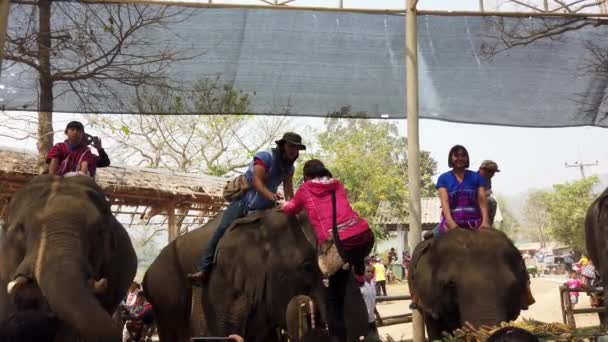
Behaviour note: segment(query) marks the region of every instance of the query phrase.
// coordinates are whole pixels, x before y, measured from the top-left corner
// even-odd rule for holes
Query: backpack
[[[227,182],[223,189],[222,197],[229,202],[233,202],[241,198],[251,187],[251,186],[244,175],[240,175],[232,179]]]

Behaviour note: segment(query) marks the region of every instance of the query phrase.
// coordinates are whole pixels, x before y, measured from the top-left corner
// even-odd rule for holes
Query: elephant
[[[200,289],[187,281],[187,274],[196,271],[197,262],[219,222],[219,216],[204,226],[179,237],[164,248],[145,274],[142,286],[155,311],[160,340],[164,342],[186,342],[192,335],[225,336],[236,333],[244,337],[246,341],[278,341],[282,339],[277,332],[287,327],[286,311],[289,302],[297,295],[308,295],[318,303],[325,303],[331,298],[344,297],[343,315],[332,306],[319,304],[321,312],[331,331],[346,331],[348,341],[357,340],[368,331],[366,308],[358,286],[351,272],[342,270],[331,278],[332,283],[329,289],[325,289],[317,263],[312,228],[307,220],[288,216],[278,210],[269,210],[258,215],[256,220],[246,216],[245,221],[231,227],[220,241],[210,277]],[[342,329],[339,322],[344,322],[346,328]],[[199,324],[201,316],[206,324]]]
[[[590,206],[587,212],[585,220],[585,234],[586,248],[589,256],[596,268],[599,274],[601,279],[604,284],[608,278],[608,187]],[[600,320],[603,330],[608,329],[607,323],[608,321],[608,309],[600,316]],[[603,299],[608,298],[608,287],[604,286]],[[603,301],[605,306],[606,300]]]
[[[442,339],[442,331],[451,332],[468,322],[476,326],[485,325],[496,325],[503,321],[509,321],[518,317],[521,309],[527,309],[529,294],[528,289],[529,279],[521,254],[506,235],[502,232],[491,228],[474,231],[458,228],[449,231],[437,238],[426,240],[416,246],[410,262],[408,284],[412,294],[416,296],[418,308],[422,311],[427,329],[429,340]]]
[[[53,341],[121,341],[121,328],[113,321],[111,315],[123,298],[136,272],[137,258],[128,233],[112,214],[110,205],[100,187],[89,177],[80,176],[68,178],[46,175],[42,175],[34,178],[14,194],[8,206],[0,240],[0,322],[26,311],[33,317],[36,311],[40,313],[37,317],[47,314],[58,321]]]

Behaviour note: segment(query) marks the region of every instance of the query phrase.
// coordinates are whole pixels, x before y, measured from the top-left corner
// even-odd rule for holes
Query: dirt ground
[[[563,322],[560,306],[559,291],[558,287],[566,281],[565,276],[545,276],[538,278],[532,278],[532,292],[536,300],[535,304],[531,306],[529,310],[523,311],[518,319],[529,318],[544,322]],[[379,328],[380,336],[384,338],[387,334],[397,340],[408,340],[412,338],[412,324],[403,324]],[[378,303],[377,308],[381,316],[395,315],[412,311],[408,307],[410,301],[397,301],[393,302]],[[597,326],[599,322],[597,314],[580,314],[575,316],[575,319],[577,327]],[[387,289],[388,295],[400,295],[409,294],[407,285],[403,284],[390,284]],[[585,294],[581,293],[579,299],[579,303],[574,308],[585,308],[590,307],[589,297]]]

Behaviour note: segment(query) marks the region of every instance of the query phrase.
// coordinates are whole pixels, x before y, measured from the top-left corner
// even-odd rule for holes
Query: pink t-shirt
[[[567,285],[569,289],[581,289],[584,285],[584,284],[581,280],[577,279],[569,279],[566,281],[566,285]],[[569,294],[577,296],[580,294],[577,292],[572,292]]]
[[[336,179],[330,178],[318,178],[306,182],[300,186],[292,200],[285,204],[282,210],[289,215],[297,214],[300,210],[305,209],[311,224],[314,228],[319,244],[323,244],[332,235],[333,219],[333,211],[331,195],[332,191],[336,193],[336,220],[340,240],[344,241],[365,232],[369,231],[368,223],[357,214],[352,208],[348,200],[345,189],[342,183]]]

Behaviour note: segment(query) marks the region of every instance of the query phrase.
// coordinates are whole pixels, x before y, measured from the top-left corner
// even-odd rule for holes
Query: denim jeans
[[[206,271],[211,267],[217,246],[221,238],[233,222],[238,218],[246,216],[248,211],[248,207],[244,200],[238,200],[233,202],[224,210],[222,218],[217,228],[209,242],[206,250],[203,254],[199,264],[200,271]]]

